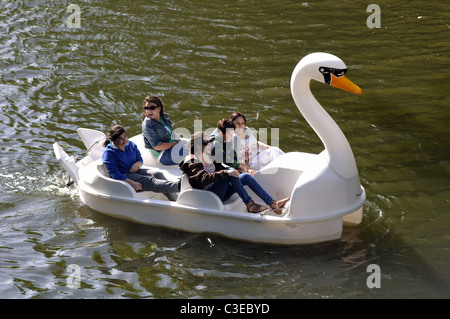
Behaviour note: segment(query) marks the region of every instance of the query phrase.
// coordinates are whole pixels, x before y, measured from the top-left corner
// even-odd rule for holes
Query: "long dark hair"
[[[126,133],[126,132],[125,128],[120,125],[115,125],[113,126],[112,126],[108,134],[104,143],[104,147],[106,147],[111,141],[114,142],[124,133]]]
[[[195,133],[191,136],[190,142],[190,146],[191,162],[198,161],[202,161],[203,150],[206,145],[211,142],[214,141],[214,137],[211,138],[206,141],[204,141],[204,137],[205,133],[204,131],[200,131]]]
[[[152,95],[148,95],[144,100],[143,105],[144,108],[146,103],[146,102],[151,103],[153,103],[160,107],[160,116],[164,115],[165,113],[165,109],[163,104],[160,98],[156,96]],[[145,110],[143,109],[142,121],[144,121],[146,117]]]
[[[231,121],[233,120],[222,118],[224,119],[219,120],[218,124],[217,125],[218,129],[225,135],[228,129],[232,129],[234,132],[235,126],[235,124]]]

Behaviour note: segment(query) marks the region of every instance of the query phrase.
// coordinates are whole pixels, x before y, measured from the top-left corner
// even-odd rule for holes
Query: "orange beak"
[[[336,77],[333,75],[331,75],[331,81],[330,85],[347,91],[358,95],[362,94],[362,89],[360,88],[351,81],[346,76]]]

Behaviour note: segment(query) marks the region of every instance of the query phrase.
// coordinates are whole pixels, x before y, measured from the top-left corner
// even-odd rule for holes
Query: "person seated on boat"
[[[267,207],[255,203],[249,195],[244,187],[245,184],[266,203],[277,214],[281,214],[281,210],[285,205],[289,199],[289,197],[277,201],[261,187],[259,183],[248,173],[239,173],[239,171],[233,168],[227,167],[222,163],[215,162],[212,153],[211,155],[212,140],[208,135],[203,132],[197,132],[191,137],[190,146],[190,155],[180,162],[179,167],[186,175],[191,186],[195,189],[201,189],[210,191],[214,193],[223,201],[229,199],[234,193],[238,194],[245,204],[249,213],[257,213],[266,210]]]
[[[144,99],[142,122],[142,132],[146,149],[150,149],[150,150],[155,159],[164,165],[177,165],[189,152],[187,145],[190,140],[178,138],[174,131],[172,123],[165,111],[164,105],[162,103],[161,99],[156,96],[149,95]]]
[[[235,129],[235,125],[230,119],[226,119],[219,120],[216,128],[211,135],[213,139],[211,152],[216,162],[224,163],[229,166],[236,169],[240,172],[247,172],[253,175],[257,171],[250,169],[249,165],[239,161],[238,156],[236,150],[234,146],[233,139]]]
[[[131,185],[135,191],[152,191],[158,193],[164,193],[169,200],[174,201],[178,198],[176,192],[180,191],[181,180],[171,181],[167,180],[161,172],[154,171],[150,169],[142,169],[143,161],[141,154],[137,146],[134,142],[128,140],[125,128],[119,125],[115,125],[111,129],[104,143],[105,148],[102,155],[102,160],[110,177],[114,179],[124,181]]]
[[[251,129],[246,126],[246,117],[243,113],[236,111],[230,115],[229,119],[234,123],[235,127],[233,143],[239,161],[246,163],[252,170],[259,170],[261,169],[276,158],[284,153],[280,148],[268,145],[258,141],[252,132]]]

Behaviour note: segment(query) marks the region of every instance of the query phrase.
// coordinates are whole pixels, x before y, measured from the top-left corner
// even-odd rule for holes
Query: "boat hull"
[[[270,244],[295,245],[310,244],[335,240],[341,237],[343,222],[342,216],[337,216],[333,218],[320,220],[292,220],[286,217],[277,217],[268,215],[250,214],[244,212],[222,211],[209,210],[187,206],[161,200],[146,199],[142,200],[136,199],[113,197],[106,195],[95,194],[81,190],[82,201],[93,210],[112,217],[130,221],[141,224],[164,227],[194,233],[210,233],[233,239],[245,241]]]
[[[143,145],[142,136],[133,137],[144,158],[144,165],[161,171],[169,180],[181,178],[181,187],[177,201],[170,201],[162,194],[151,192],[136,193],[128,183],[111,179],[108,175],[101,160],[100,155],[103,150],[101,141],[106,137],[101,132],[85,129],[77,130],[89,151],[87,156],[76,163],[56,142],[53,147],[58,160],[73,179],[79,190],[82,202],[92,209],[106,215],[136,223],[179,230],[194,233],[210,233],[237,240],[267,244],[286,245],[303,245],[326,242],[341,239],[343,225],[358,225],[362,218],[362,210],[365,200],[365,193],[357,177],[350,181],[350,187],[345,187],[346,191],[342,191],[342,187],[333,187],[334,175],[327,168],[326,152],[319,155],[300,153],[288,153],[278,158],[264,169],[253,175],[269,193],[283,196],[290,195],[291,199],[281,215],[277,215],[270,211],[254,214],[246,213],[246,208],[239,196],[232,197],[227,202],[223,202],[212,192],[193,189],[177,167],[166,167],[154,162]],[[317,187],[321,185],[331,185],[329,190]],[[308,183],[301,182],[309,175]],[[247,189],[256,201],[257,196]],[[312,207],[307,206],[310,201],[315,202]],[[334,197],[344,198],[338,201]],[[296,200],[302,195],[303,200]]]

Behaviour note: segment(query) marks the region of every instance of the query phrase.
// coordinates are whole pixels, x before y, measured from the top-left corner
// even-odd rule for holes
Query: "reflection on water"
[[[367,2],[243,1],[221,2],[175,1],[85,1],[79,4],[81,12],[80,28],[68,29],[66,22],[69,15],[66,2],[31,3],[26,1],[2,3],[0,13],[0,219],[0,282],[0,296],[6,298],[183,298],[187,297],[348,298],[449,297],[448,227],[450,159],[447,150],[450,143],[448,82],[444,71],[450,68],[447,48],[449,12],[444,4],[425,2],[381,4],[381,29],[367,29]],[[218,119],[237,110],[245,112],[250,126],[257,128],[280,128],[280,146],[283,150],[319,153],[324,146],[297,110],[290,95],[289,82],[292,69],[301,57],[313,51],[333,52],[347,63],[349,77],[364,90],[359,97],[312,82],[313,93],[345,133],[352,147],[367,196],[363,222],[359,227],[345,229],[341,240],[314,246],[286,247],[242,243],[208,234],[191,234],[130,223],[102,216],[81,204],[75,187],[66,188],[67,176],[53,157],[52,144],[59,141],[69,154],[83,156],[86,151],[76,133],[78,126],[106,131],[112,123],[122,123],[132,136],[139,133],[142,97],[150,93],[161,96],[175,125],[193,131],[194,119],[202,120],[203,127],[214,127]],[[382,289],[367,289],[368,264],[380,264]],[[67,286],[70,264],[80,265],[81,288],[74,289]]]

